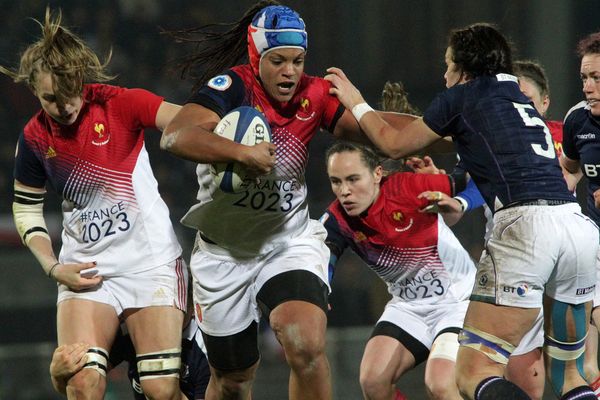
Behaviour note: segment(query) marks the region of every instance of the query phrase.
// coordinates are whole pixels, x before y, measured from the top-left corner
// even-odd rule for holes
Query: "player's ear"
[[[380,183],[383,176],[383,167],[380,165],[376,167],[373,173],[374,175],[375,183],[379,184]]]
[[[546,113],[549,107],[550,103],[550,97],[547,95],[543,95],[542,98],[542,108],[541,113],[543,117]]]

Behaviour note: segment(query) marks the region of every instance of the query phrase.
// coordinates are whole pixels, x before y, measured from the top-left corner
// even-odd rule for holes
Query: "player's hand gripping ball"
[[[242,106],[235,109],[224,116],[217,125],[214,132],[220,136],[244,145],[252,146],[260,143],[264,141],[271,142],[271,134],[270,127],[263,114],[254,108],[246,106]],[[212,164],[210,169],[216,184],[223,191],[229,193],[235,193],[244,190],[248,183],[252,178],[247,176],[246,170],[242,164],[233,162],[231,163],[218,163]]]

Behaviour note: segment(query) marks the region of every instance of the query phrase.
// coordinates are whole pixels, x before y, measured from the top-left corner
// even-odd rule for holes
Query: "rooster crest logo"
[[[409,229],[413,226],[413,220],[411,217],[406,223],[406,219],[402,212],[398,210],[391,212],[391,217],[394,222],[394,230],[397,232],[403,232]]]
[[[392,214],[392,216],[393,220],[398,221],[398,222],[403,220],[404,218],[402,212],[398,211],[394,211]]]
[[[110,139],[110,134],[107,132],[105,132],[105,127],[103,123],[96,123],[98,122],[94,123],[94,130],[96,134],[96,138],[92,140],[92,143],[97,146],[102,146],[108,143]]]
[[[105,135],[103,134],[105,129],[103,124],[101,123],[96,123],[95,122],[94,129],[98,134],[99,138],[101,138]]]
[[[300,108],[296,114],[295,116],[298,120],[303,121],[307,121],[309,120],[315,116],[315,112],[310,112],[310,103],[309,99],[305,98],[301,98],[300,103]]]
[[[358,231],[354,233],[354,241],[356,242],[360,242],[365,240],[367,239],[366,235],[362,232]]]
[[[310,104],[309,100],[305,98],[302,98],[301,101],[300,105],[304,112],[306,112],[308,107]]]

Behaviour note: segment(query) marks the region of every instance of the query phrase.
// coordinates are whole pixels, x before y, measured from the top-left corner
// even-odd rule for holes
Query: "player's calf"
[[[544,349],[546,355],[548,379],[556,395],[566,400],[572,398],[591,399],[595,398],[595,394],[585,383],[583,368],[585,345],[589,316],[586,303],[574,305],[553,299],[550,310],[545,314],[550,318],[551,329],[546,330]],[[575,393],[578,397],[573,397]]]

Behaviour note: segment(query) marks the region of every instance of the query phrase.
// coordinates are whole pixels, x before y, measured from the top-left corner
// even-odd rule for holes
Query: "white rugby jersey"
[[[387,284],[389,293],[405,302],[426,304],[439,303],[450,303],[467,299],[470,295],[474,282],[476,269],[469,255],[439,214],[419,211],[429,202],[416,196],[425,191],[441,191],[449,195],[453,195],[448,175],[403,173],[396,173],[382,179],[379,196],[363,216],[348,216],[338,199],[330,205],[321,219],[327,230],[327,243],[335,260],[349,247]]]
[[[49,183],[63,198],[62,210],[63,216],[62,246],[59,258],[61,263],[79,263],[96,261],[100,275],[107,276],[146,270],[170,262],[181,255],[181,248],[176,238],[166,205],[160,196],[145,147],[143,129],[155,126],[156,113],[163,99],[142,89],[126,89],[108,85],[95,84],[85,86],[83,95],[84,103],[77,121],[72,126],[64,126],[57,123],[42,110],[28,122],[19,140],[16,157],[15,178],[26,185],[40,188]]]
[[[215,187],[206,165],[199,165],[197,170],[200,187],[198,194],[199,203],[192,207],[182,220],[183,224],[197,229],[206,237],[224,249],[225,253],[250,257],[263,254],[279,246],[284,246],[289,238],[303,235],[309,227],[309,219],[306,184],[304,175],[308,158],[308,144],[319,129],[333,130],[338,119],[345,110],[337,98],[329,94],[330,83],[321,78],[303,75],[292,99],[284,104],[272,100],[256,79],[249,65],[240,65],[212,79],[190,98],[189,102],[199,104],[212,110],[221,116],[240,106],[250,106],[262,111],[270,125],[272,141],[277,147],[275,169],[269,176],[260,178],[260,183],[247,180],[245,190],[239,193],[228,194]]]

